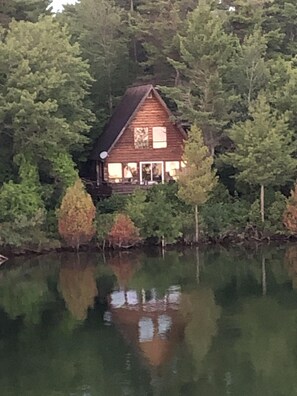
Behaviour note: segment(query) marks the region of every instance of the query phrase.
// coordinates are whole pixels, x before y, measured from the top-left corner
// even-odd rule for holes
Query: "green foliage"
[[[236,167],[239,172],[237,178],[253,185],[282,185],[291,178],[295,171],[297,165],[296,160],[292,158],[292,154],[295,148],[292,143],[292,133],[288,128],[285,116],[279,117],[272,112],[265,97],[262,93],[256,102],[250,108],[250,113],[251,119],[244,122],[234,125],[229,134],[235,145],[235,151],[226,155],[226,162],[230,163]]]
[[[185,143],[185,146],[183,159],[186,164],[186,166],[180,174],[178,179],[179,189],[178,193],[179,197],[189,204],[195,206],[200,206],[206,202],[210,193],[216,184],[217,180],[215,173],[211,168],[213,163],[213,159],[209,154],[207,147],[204,144],[201,132],[197,126],[193,126],[189,134],[188,139]]]
[[[88,65],[81,59],[78,44],[70,44],[66,30],[61,27],[53,17],[46,17],[36,23],[26,22],[12,22],[8,31],[0,45],[1,73],[1,87],[0,114],[4,114],[0,122],[0,130],[11,137],[11,156],[22,154],[28,159],[33,155],[39,171],[53,167],[52,173],[56,173],[58,166],[62,165],[61,171],[64,171],[64,161],[68,158],[68,169],[71,155],[80,151],[88,141],[87,136],[93,118],[86,101],[89,85],[91,81]]]
[[[51,5],[51,0],[1,0],[0,10],[1,16],[0,21],[1,25],[6,27],[12,19],[21,20],[25,20],[33,22],[37,22],[38,18],[42,15],[49,14],[50,10],[47,8]]]
[[[249,216],[249,206],[245,201],[236,199],[228,203],[224,202],[208,203],[203,206],[201,210],[202,222],[204,233],[212,237],[222,237],[234,234],[242,231],[245,227],[247,223]]]
[[[146,217],[145,219],[147,207],[151,203],[147,202],[147,194],[145,190],[138,189],[134,191],[134,192],[128,199],[125,207],[125,211],[134,223],[140,230],[142,232],[144,231],[144,227],[146,219]]]
[[[149,237],[155,237],[159,239],[159,240],[164,237],[166,242],[173,243],[181,234],[181,223],[179,215],[175,210],[171,202],[166,199],[165,192],[160,189],[150,190],[149,201],[144,210],[143,227],[143,232],[144,236]]]
[[[128,198],[127,196],[114,194],[109,198],[102,200],[97,203],[97,211],[104,214],[107,213],[123,212],[125,209]]]
[[[0,222],[18,222],[21,217],[29,219],[34,217],[38,211],[43,211],[44,207],[41,195],[40,185],[36,166],[33,165],[23,157],[19,157],[21,164],[19,168],[19,176],[21,180],[18,184],[11,181],[4,184],[0,190]]]
[[[286,197],[278,191],[275,195],[275,199],[273,203],[268,207],[267,214],[267,220],[265,226],[269,231],[273,233],[284,232],[283,219],[284,212],[286,207]]]
[[[103,214],[97,212],[96,217],[95,223],[96,231],[96,237],[99,244],[101,246],[105,247],[105,243],[111,230],[114,223],[114,214],[108,213]]]
[[[52,173],[56,180],[58,182],[62,184],[63,188],[67,188],[74,184],[78,177],[78,173],[76,169],[76,166],[72,159],[68,153],[61,153],[61,152],[51,158],[52,166]]]
[[[49,246],[49,240],[43,230],[44,220],[45,222],[44,212],[41,208],[33,212],[30,217],[29,216],[13,213],[12,212],[13,220],[7,220],[0,223],[0,246],[6,246],[35,250],[40,251],[44,247]]]
[[[122,94],[131,80],[131,62],[129,58],[129,47],[128,45],[129,35],[122,10],[116,6],[113,0],[81,0],[61,17],[69,27],[70,32],[75,40],[80,44],[83,58],[89,61],[91,74],[94,80],[92,87],[91,97],[97,118],[97,120],[105,122],[107,117],[111,114],[114,105],[118,96]],[[98,123],[100,130],[103,126]]]
[[[223,128],[229,120],[230,101],[232,95],[228,95],[223,85],[224,73],[230,58],[234,57],[234,51],[236,47],[236,40],[224,31],[224,20],[213,7],[214,3],[203,2],[188,16],[186,33],[179,37],[179,60],[172,59],[171,62],[177,73],[177,79],[174,89],[165,89],[176,102],[182,119],[186,117],[193,125],[194,123],[202,129],[206,143],[213,154],[216,147],[220,144]]]

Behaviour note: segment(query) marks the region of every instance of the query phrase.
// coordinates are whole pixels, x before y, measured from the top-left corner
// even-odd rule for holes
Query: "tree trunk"
[[[198,212],[198,207],[199,206],[195,205],[195,224],[196,228],[195,233],[195,242],[198,243],[199,239],[199,229]]]
[[[264,222],[264,185],[261,185],[260,199],[261,209],[261,220],[263,224]]]
[[[165,238],[163,235],[161,238],[161,246],[163,251],[165,248],[166,243],[165,242]]]
[[[196,280],[198,285],[200,282],[200,258],[199,249],[200,248],[196,247]]]
[[[262,294],[265,296],[267,292],[267,288],[266,271],[265,258],[266,257],[262,256]]]

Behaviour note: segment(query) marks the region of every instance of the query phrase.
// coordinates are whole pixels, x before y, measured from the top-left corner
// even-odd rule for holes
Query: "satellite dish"
[[[107,158],[108,154],[106,151],[102,151],[99,156],[101,157],[99,158],[103,160]]]

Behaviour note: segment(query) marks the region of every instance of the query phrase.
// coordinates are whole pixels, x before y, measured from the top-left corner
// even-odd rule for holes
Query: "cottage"
[[[175,179],[182,166],[183,142],[186,137],[185,130],[172,120],[173,116],[165,103],[155,88],[151,84],[128,88],[122,99],[96,143],[91,156],[93,164],[93,178],[97,186],[109,184],[113,192],[124,193],[131,193],[137,185],[146,188],[157,183],[163,183]]]

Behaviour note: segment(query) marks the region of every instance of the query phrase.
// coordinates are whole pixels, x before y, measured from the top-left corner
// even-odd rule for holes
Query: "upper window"
[[[166,127],[153,127],[153,148],[166,148],[167,146],[167,134]]]
[[[149,137],[148,128],[146,127],[136,127],[138,128],[134,128],[134,144],[135,148],[147,148],[149,145]]]

